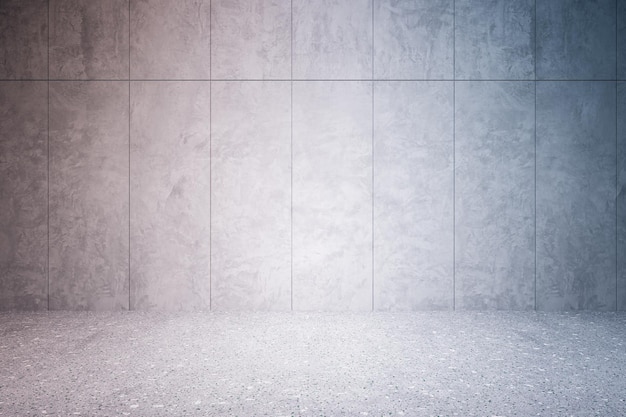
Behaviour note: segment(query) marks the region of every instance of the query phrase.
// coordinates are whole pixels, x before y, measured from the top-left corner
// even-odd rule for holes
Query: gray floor
[[[172,314],[137,312],[114,313],[53,312],[49,313],[0,313],[0,415],[167,416],[205,415],[210,416],[333,416],[445,415],[516,416],[544,415],[611,416],[626,415],[626,313],[494,313],[456,312],[343,314],[321,313],[189,313]]]

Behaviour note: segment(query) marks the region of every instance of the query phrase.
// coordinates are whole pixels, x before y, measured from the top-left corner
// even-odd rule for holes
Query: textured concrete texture
[[[293,22],[292,49],[293,75],[294,79],[369,79],[372,74],[372,0],[356,0],[349,2],[337,0],[292,0],[292,14]]]
[[[533,82],[506,82],[482,81],[462,83],[456,87],[455,132],[456,181],[455,186],[455,247],[456,307],[463,308],[534,309],[535,246],[534,145],[534,112],[535,96]]]
[[[130,42],[131,78],[152,79],[209,79],[211,65],[210,0],[181,0],[173,2],[169,0],[133,0],[130,5]]]
[[[47,259],[48,255],[47,202],[47,119],[48,115],[47,102],[47,82],[0,82],[0,310],[17,309],[39,310],[47,308]]]
[[[596,310],[626,309],[626,249],[624,83],[626,75],[626,0],[178,0],[0,0],[0,310],[24,309],[267,310],[591,309]]]
[[[50,0],[50,77],[54,79],[128,79],[129,70],[129,0],[92,1],[88,0]]]
[[[616,0],[537,0],[537,79],[550,80],[556,79],[561,80],[597,80],[614,79],[616,74]]]
[[[291,193],[290,82],[247,83],[243,82],[214,82],[212,86],[211,177],[211,216],[212,220],[211,241],[211,260],[212,308],[219,309],[287,310],[291,309]]]
[[[293,270],[293,307],[300,310],[370,310],[372,306],[372,128],[371,114],[372,90],[370,82],[337,82],[327,83],[311,81],[293,83]]]
[[[615,203],[616,159],[616,82],[539,82],[537,86],[537,271],[537,308],[550,310],[577,309],[612,310],[616,308],[615,288],[616,284],[616,207]]]
[[[0,4],[0,79],[48,79],[48,9],[47,0],[2,0]]]
[[[617,80],[626,80],[626,0],[617,0],[617,14],[616,12],[617,20]]]
[[[498,0],[494,1],[476,0],[457,0],[455,4],[456,15],[455,42],[455,73],[457,79],[473,79],[500,80],[504,79],[523,80],[534,80],[535,50],[535,0]]]
[[[421,416],[425,415],[502,416],[620,416],[626,414],[626,391],[623,378],[626,367],[626,317],[625,313],[443,312],[342,314],[334,313],[203,313],[169,314],[144,312],[98,313],[88,312],[55,312],[34,314],[0,313],[0,416],[32,415],[147,416],[367,416]]]
[[[374,79],[451,79],[453,75],[453,61],[454,53],[453,0],[414,0],[408,1],[386,0],[374,0]]]
[[[131,82],[131,140],[130,193],[131,197],[130,238],[131,308],[136,309],[165,309],[169,310],[208,309],[210,305],[210,127],[210,82]]]
[[[451,309],[453,302],[453,162],[453,82],[379,82],[374,87],[374,237],[374,307],[378,310],[402,310]]]
[[[211,2],[211,39],[212,79],[289,79],[291,75],[291,11],[290,2],[278,0],[216,0]]]
[[[617,223],[617,308],[622,311],[626,310],[626,255],[626,219],[626,118],[618,116],[617,121]],[[620,115],[626,114],[626,83],[620,81],[617,85],[617,114]]]
[[[129,122],[128,84],[124,82],[51,82],[50,87],[50,122],[49,139],[50,143],[49,190],[49,296],[51,309],[96,310],[127,309],[129,305],[129,186],[128,182],[129,150],[128,126]]]

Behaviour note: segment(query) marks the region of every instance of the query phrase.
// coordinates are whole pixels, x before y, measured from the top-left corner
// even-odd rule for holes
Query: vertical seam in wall
[[[372,27],[371,68],[371,74],[372,78],[371,85],[371,94],[372,98],[371,107],[371,156],[371,185],[372,189],[371,208],[372,212],[371,233],[371,237],[372,241],[371,245],[371,269],[372,267],[371,278],[372,282],[371,287],[372,294],[371,305],[372,312],[375,308],[375,262],[374,253],[375,249],[374,240],[374,217],[375,201],[374,203],[375,194],[374,183],[375,185],[374,168],[375,164],[374,155],[374,151],[375,137],[374,139],[375,125],[374,118],[375,102],[374,93],[375,95],[374,80],[375,48],[375,25],[374,21],[375,5],[373,0],[372,3],[372,11],[371,15],[372,21],[371,23]]]
[[[213,295],[212,290],[212,252],[213,248],[212,235],[212,225],[213,221],[212,210],[212,25],[212,1],[209,0],[209,311],[212,311],[212,299]]]
[[[290,3],[290,76],[290,250],[290,269],[291,277],[290,306],[292,312],[293,310],[293,0],[291,0]]]
[[[131,0],[128,0],[128,38],[129,42],[128,61],[128,153],[128,198],[128,216],[129,214],[128,223],[128,310],[131,311],[131,233],[131,80],[131,12]]]
[[[618,144],[619,140],[617,135],[619,134],[617,126],[617,120],[619,116],[617,107],[619,104],[619,99],[618,95],[619,91],[617,87],[618,72],[617,57],[619,50],[618,46],[619,38],[618,34],[619,22],[618,14],[619,10],[619,4],[620,0],[616,0],[615,3],[615,311],[619,311],[619,274],[618,265],[619,254],[618,249],[619,241],[617,236],[618,232],[618,212],[619,207],[618,203],[619,189],[619,160],[618,156],[619,148]]]
[[[537,41],[537,0],[535,0],[534,21],[534,99],[534,259],[534,308],[533,306],[535,312],[537,309]]]
[[[452,274],[453,282],[452,284],[453,288],[452,307],[453,311],[456,310],[456,64],[455,60],[456,54],[456,0],[453,0],[453,150],[452,156],[453,168],[452,172],[453,180],[453,202],[452,200],[453,216],[452,220],[453,226],[453,265]]]
[[[51,29],[50,20],[50,0],[47,1],[48,10],[47,8],[48,28],[47,57],[47,310],[50,311],[50,27]]]

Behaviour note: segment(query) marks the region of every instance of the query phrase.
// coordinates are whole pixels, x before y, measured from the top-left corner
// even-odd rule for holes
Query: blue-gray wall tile
[[[462,309],[534,309],[535,260],[534,221],[535,212],[534,149],[535,145],[534,86],[533,82],[505,82],[478,81],[456,83],[455,132],[455,191],[455,245],[456,307]]]
[[[20,309],[25,310],[36,310],[47,309],[47,156],[47,82],[0,82],[0,310]]]
[[[372,82],[295,82],[293,86],[293,307],[298,310],[371,310],[372,304]]]
[[[1,0],[0,7],[0,79],[47,79],[48,67],[48,0]]]
[[[616,157],[615,152],[616,136],[616,93],[615,82],[538,82],[537,88],[537,308],[541,310],[614,310],[616,301],[615,291],[616,283],[615,187]]]
[[[453,21],[453,0],[374,0],[374,78],[379,79],[452,79],[453,75],[454,34]]]
[[[131,308],[138,309],[181,310],[209,310],[210,303],[210,82],[131,82]]]
[[[372,0],[355,0],[351,1],[331,0],[292,0],[293,30],[293,78],[298,79],[372,79]]]
[[[212,309],[290,310],[291,303],[291,87],[289,82],[213,82],[212,87],[211,153],[211,199],[211,255]]]
[[[50,78],[55,79],[129,79],[129,0],[110,0],[104,1],[82,0],[50,0]]]
[[[617,152],[617,224],[617,257],[618,297],[617,301],[619,310],[626,310],[626,118],[622,115],[626,114],[626,82],[619,82],[617,92],[617,114],[623,117],[618,117],[617,143],[618,147]]]
[[[129,296],[129,229],[129,203],[128,82],[51,82],[50,87],[50,237],[50,309],[103,310],[127,309]]]
[[[617,0],[617,79],[622,80],[626,80],[626,0]]]
[[[131,77],[135,79],[210,79],[210,0],[132,0],[131,4],[130,65]]]
[[[374,309],[381,310],[452,309],[453,298],[453,82],[400,82],[376,82],[374,92]]]
[[[580,80],[614,79],[616,70],[616,0],[537,0],[537,79]]]
[[[535,25],[535,0],[456,0],[455,54],[456,78],[461,79],[529,80],[534,79]]]
[[[279,0],[214,0],[211,4],[211,62],[213,79],[289,79],[291,75],[291,2]]]

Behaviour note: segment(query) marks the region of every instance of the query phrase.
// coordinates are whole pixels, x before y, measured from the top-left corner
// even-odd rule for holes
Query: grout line
[[[212,253],[213,249],[212,240],[212,225],[213,221],[212,210],[212,100],[212,43],[212,1],[209,0],[209,78],[209,154],[209,311],[213,310],[212,303]]]
[[[537,0],[535,0],[534,16],[534,86],[534,259],[534,311],[537,311]]]
[[[211,81],[224,82],[330,82],[365,82],[369,81],[382,82],[465,82],[530,82],[534,81],[557,82],[626,82],[626,79],[520,79],[429,79],[425,78],[413,79],[370,78],[338,79],[296,79],[292,78],[268,79],[212,79],[208,78],[192,79],[146,79],[142,78],[116,79],[69,79],[52,78],[48,79],[0,79],[0,82],[15,82],[38,81],[61,82],[111,82],[115,81],[148,82],[207,82]]]
[[[375,102],[374,72],[375,58],[375,35],[374,37],[375,26],[374,22],[375,16],[375,6],[372,1],[372,35],[371,62],[372,72],[371,93],[372,97],[371,108],[371,127],[372,131],[371,148],[371,162],[372,166],[371,170],[372,204],[371,208],[372,212],[371,235],[372,240],[371,253],[372,283],[371,289],[372,293],[371,310],[375,311],[375,260],[374,256],[375,250],[374,240],[375,220],[374,214],[375,206],[375,191],[374,187],[375,181],[375,175],[374,171],[375,167],[375,157],[374,153],[375,141],[375,124],[374,120]]]
[[[131,80],[130,58],[131,38],[131,7],[130,0],[128,0],[128,42],[129,40],[128,49],[128,85],[128,311],[131,311],[131,249],[130,245],[131,237],[131,160],[131,102]]]
[[[293,0],[291,0],[290,3],[290,51],[290,250],[290,310],[293,311]]]
[[[452,276],[453,280],[452,309],[454,312],[456,309],[456,81],[456,19],[456,0],[453,0],[453,156],[453,169],[452,173],[453,179],[453,199],[452,203],[453,209],[453,264]]]
[[[619,8],[618,4],[620,0],[616,0],[615,5],[615,37],[616,41],[615,56],[615,110],[616,115],[615,126],[615,191],[614,195],[615,207],[615,285],[615,311],[618,311],[619,296],[618,295],[619,288],[618,259],[619,254],[618,251],[618,201],[619,203],[618,194],[618,162],[619,164],[618,154],[619,150],[618,145],[618,105],[619,101],[618,96],[618,84],[617,80],[618,76],[618,57],[619,51],[618,46],[619,40],[618,36],[619,20],[618,16]]]
[[[48,15],[48,34],[47,57],[47,310],[50,311],[50,25],[50,1],[48,1],[48,7],[47,11]]]

